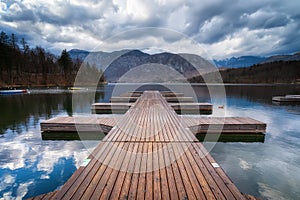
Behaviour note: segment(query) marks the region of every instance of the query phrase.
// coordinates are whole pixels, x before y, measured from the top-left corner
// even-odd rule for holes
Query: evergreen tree
[[[1,46],[4,45],[6,46],[9,45],[9,37],[5,32],[1,31],[0,36],[0,44]]]
[[[29,49],[29,47],[27,43],[23,37],[21,40],[21,42],[23,53],[24,54],[28,53]]]
[[[12,33],[11,38],[11,45],[13,49],[17,49],[18,47],[17,42],[18,44],[18,40],[14,33]]]
[[[66,49],[64,49],[61,54],[60,58],[58,59],[58,63],[62,68],[64,72],[65,76],[69,73],[71,72],[73,64],[72,60]]]

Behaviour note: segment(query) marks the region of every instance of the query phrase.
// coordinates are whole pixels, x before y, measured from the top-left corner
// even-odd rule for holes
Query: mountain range
[[[300,60],[300,52],[290,55],[277,55],[268,57],[252,56],[251,56],[231,57],[231,58],[220,60],[214,60],[214,61],[218,68],[219,67],[233,68],[248,67],[258,64],[269,63],[277,61],[295,61]]]
[[[300,60],[300,52],[290,55],[276,55],[268,57],[254,56],[247,56],[233,57],[219,60],[215,59],[213,61],[217,67],[233,68],[248,67],[257,64],[268,63],[278,61],[293,61]],[[70,55],[72,59],[74,59],[78,58],[82,60],[83,60],[91,53],[88,51],[76,49],[73,49],[68,52]],[[95,53],[104,55],[105,54],[113,54],[113,51],[112,53],[102,52],[93,52]],[[131,51],[129,50],[122,50],[125,51]],[[138,51],[140,50],[135,50]],[[123,51],[118,51],[121,52]]]
[[[166,52],[155,54],[148,54],[138,50],[131,50],[127,49],[113,52],[104,52],[100,51],[96,52],[90,52],[77,49],[73,49],[68,52],[72,59],[77,59],[84,60],[89,63],[95,65],[99,68],[103,69],[106,78],[108,82],[181,82],[203,74],[209,73],[215,70],[211,61],[208,61],[202,57],[191,54],[175,54]],[[249,56],[233,57],[228,59],[218,60],[213,60],[215,65],[220,68],[236,68],[247,67],[259,64],[269,63],[277,61],[291,61],[300,60],[300,52],[292,55],[278,55],[269,57]],[[161,67],[163,66],[169,66],[169,68]],[[193,66],[198,66],[197,69]]]
[[[239,57],[233,57],[221,60],[214,60],[214,62],[218,68],[219,67],[234,68],[247,67],[260,63],[266,60],[267,59],[266,57],[252,56],[243,56]]]
[[[211,72],[216,70],[211,62],[208,61],[199,56],[191,54],[175,54],[166,52],[152,55],[138,50],[125,50],[110,52],[92,52],[90,53],[86,51],[76,50],[72,50],[68,52],[72,59],[80,59],[103,70],[105,78],[109,82],[175,82],[180,82],[201,74]],[[197,68],[193,67],[197,65]]]

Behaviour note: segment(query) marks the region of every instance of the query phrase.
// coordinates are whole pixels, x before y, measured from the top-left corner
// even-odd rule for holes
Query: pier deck
[[[197,139],[187,125],[175,112],[160,93],[155,91],[149,92],[145,91],[131,108],[124,115],[120,117],[115,125],[95,149],[88,159],[84,166],[81,166],[63,186],[61,189],[49,195],[49,199],[231,199],[246,199],[228,177],[225,173]]]
[[[172,108],[178,113],[193,114],[199,114],[203,113],[207,114],[211,114],[213,108],[212,104],[208,103],[207,103],[206,103],[184,102],[186,103],[169,103]],[[93,112],[98,114],[115,113],[124,113],[135,103],[117,102],[104,103],[102,102],[100,103],[93,103],[91,107],[91,108]]]
[[[163,97],[184,97],[184,94],[183,93],[179,93],[168,91],[160,91],[160,93],[161,93]],[[143,91],[135,91],[133,92],[129,92],[119,95],[122,97],[140,97],[143,93]]]
[[[206,133],[209,129],[211,134],[215,130],[224,134],[227,133],[265,133],[266,129],[266,124],[248,117],[228,117],[224,118],[208,117],[194,117],[180,116],[180,120],[182,120],[194,134],[199,134]],[[108,117],[103,117],[100,115],[95,116],[67,117],[58,117],[41,122],[41,131],[50,132],[74,132],[78,131],[95,132],[99,131],[108,134],[111,129],[119,122],[120,116]]]
[[[194,102],[194,99],[191,97],[177,97],[172,96],[170,97],[165,97],[165,99],[167,102],[178,103],[176,102],[185,103],[189,103]],[[127,102],[131,103],[136,101],[139,97],[111,97],[110,101],[114,103],[120,103],[122,102],[129,103]]]

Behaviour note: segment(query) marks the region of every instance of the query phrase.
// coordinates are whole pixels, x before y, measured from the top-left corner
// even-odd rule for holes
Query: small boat
[[[277,96],[272,98],[272,101],[279,102],[300,102],[300,95],[286,95],[284,96]]]
[[[88,90],[88,88],[76,87],[70,87],[67,89],[72,90]]]
[[[0,90],[0,95],[4,95],[17,94],[25,94],[29,93],[29,91],[25,89],[21,89],[23,90]]]

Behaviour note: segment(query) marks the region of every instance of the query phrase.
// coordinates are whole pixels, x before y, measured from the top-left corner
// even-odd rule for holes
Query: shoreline
[[[202,86],[207,86],[205,85],[214,86],[264,86],[300,86],[300,84],[298,83],[223,83],[225,84],[219,83],[169,83],[102,83],[104,84],[100,84],[96,87],[108,85],[142,85],[140,84],[147,85],[181,85]],[[66,89],[72,87],[76,87],[73,85],[29,85],[31,86],[23,85],[10,85],[8,86],[0,86],[0,90],[4,90],[25,89],[30,89],[34,88],[35,89],[39,89],[39,88],[43,89],[48,88],[46,89],[61,88]],[[75,86],[78,87],[95,87],[91,85],[81,85],[79,86]]]
[[[12,85],[0,86],[0,90],[6,90],[23,89],[30,89],[32,88],[37,89],[41,88],[43,89],[47,88],[51,89],[56,88],[61,88],[65,89],[73,87],[93,87],[95,86],[87,85],[82,85],[78,86],[70,85],[59,85],[53,84],[50,84],[46,85],[29,85],[31,86],[25,85]],[[97,87],[107,85],[107,83],[101,83],[100,85],[99,83]]]

